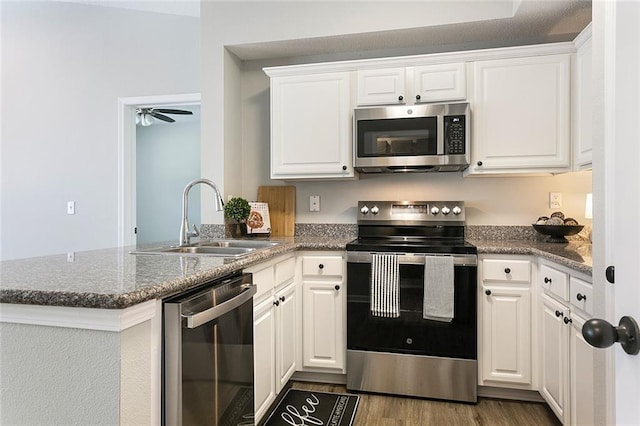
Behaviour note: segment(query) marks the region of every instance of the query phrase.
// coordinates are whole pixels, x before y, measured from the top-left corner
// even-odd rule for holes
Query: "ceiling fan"
[[[140,124],[143,126],[149,126],[154,122],[154,118],[171,123],[176,120],[164,114],[192,115],[193,113],[192,111],[176,109],[156,108],[148,107],[137,107],[136,110],[136,124]]]

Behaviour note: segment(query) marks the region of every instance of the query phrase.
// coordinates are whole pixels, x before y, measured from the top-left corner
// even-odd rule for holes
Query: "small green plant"
[[[243,198],[239,197],[232,197],[224,206],[224,212],[226,216],[238,222],[242,222],[246,220],[249,216],[251,208],[247,200]]]

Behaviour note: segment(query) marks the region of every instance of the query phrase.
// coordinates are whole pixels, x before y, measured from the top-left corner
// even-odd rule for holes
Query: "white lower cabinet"
[[[344,283],[345,275],[345,259],[343,251],[342,252],[322,253],[305,254],[299,257],[301,263],[303,304],[302,325],[303,336],[302,361],[304,370],[323,371],[328,371],[336,373],[344,373],[346,353],[346,288]]]
[[[586,318],[591,318],[593,302],[589,277],[583,276],[564,267],[542,260],[539,269],[538,280],[543,291],[541,297],[541,360],[540,393],[564,425],[595,425],[596,390],[594,385],[595,367],[595,349],[584,340],[581,330]]]
[[[531,261],[527,258],[515,256],[485,257],[481,256],[480,267],[479,322],[479,385],[490,386],[529,389],[532,383],[532,372],[531,349],[532,343],[531,320]]]
[[[296,370],[297,366],[296,358],[298,342],[297,337],[300,322],[298,304],[297,286],[295,280],[295,255],[285,255],[249,268],[244,271],[253,273],[253,281],[258,287],[258,292],[254,298],[254,399],[255,419],[256,423],[262,418],[281,390]]]
[[[571,330],[564,321],[570,317],[568,308],[544,293],[542,297],[541,336],[542,345],[541,358],[541,378],[540,393],[558,417],[564,424],[568,424],[569,416],[569,407],[568,403],[569,391],[569,384],[567,379],[569,375],[569,337]]]

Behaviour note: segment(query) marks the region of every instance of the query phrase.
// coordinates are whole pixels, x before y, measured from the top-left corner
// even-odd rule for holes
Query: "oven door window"
[[[385,157],[414,156],[437,155],[437,117],[421,117],[419,118],[411,118],[368,120],[358,120],[357,125],[357,157]]]
[[[251,301],[217,319],[192,329],[183,328],[182,365],[182,425],[193,425],[252,424],[254,407],[253,388],[253,310]]]
[[[347,270],[347,339],[348,349],[470,359],[477,359],[476,336],[476,299],[477,266],[454,266],[454,319],[449,323],[427,320],[423,319],[422,312],[424,292],[424,265],[400,265],[400,318],[382,318],[371,315],[370,292],[371,263],[348,263]]]

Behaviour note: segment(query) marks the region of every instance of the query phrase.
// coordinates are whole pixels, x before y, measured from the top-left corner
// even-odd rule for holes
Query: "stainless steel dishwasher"
[[[181,425],[254,425],[253,322],[253,296],[256,292],[256,286],[252,284],[252,274],[236,274],[207,284],[193,291],[165,300],[163,307],[164,336],[163,347],[163,424],[168,426]]]

